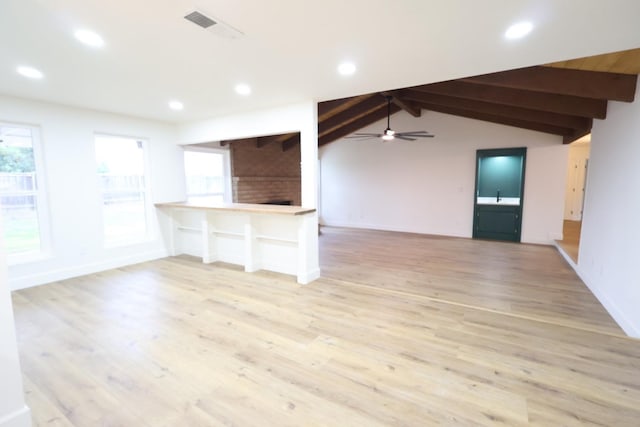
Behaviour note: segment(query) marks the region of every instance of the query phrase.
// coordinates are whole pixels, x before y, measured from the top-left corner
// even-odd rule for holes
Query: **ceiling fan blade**
[[[422,135],[433,135],[426,131],[407,131],[405,132],[397,132],[397,134],[406,135],[415,135],[413,136]]]
[[[378,138],[382,136],[381,134],[373,133],[358,133],[344,137],[344,139],[359,139],[374,138]]]
[[[397,134],[394,136],[396,140],[397,139],[409,141],[414,141],[417,139],[414,137],[407,136],[401,135],[397,135]]]
[[[427,133],[422,134],[408,133],[410,134],[402,133],[400,135],[396,134],[396,137],[401,136],[417,138],[431,138],[435,136],[436,135],[430,134],[425,134]]]
[[[344,139],[348,139],[363,140],[374,139],[378,139],[379,137],[375,135],[368,136],[364,135],[362,136],[356,136],[344,137]]]

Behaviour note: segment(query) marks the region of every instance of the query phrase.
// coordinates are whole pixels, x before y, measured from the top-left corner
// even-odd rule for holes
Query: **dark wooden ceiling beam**
[[[352,101],[355,97],[347,97],[349,98],[344,98],[333,100],[321,102],[318,103],[318,109],[317,113],[319,118],[336,109]]]
[[[256,145],[257,148],[262,148],[272,143],[276,143],[281,142],[286,139],[290,137],[292,134],[280,134],[278,135],[272,135],[260,137],[257,138]]]
[[[318,121],[322,121],[327,119],[367,99],[377,96],[376,94],[365,94],[367,95],[362,95],[348,98],[344,98],[336,100],[320,102],[318,105]]]
[[[434,104],[420,102],[418,104],[421,108],[433,111],[479,120],[520,128],[551,134],[562,136],[567,136],[574,133],[574,129],[567,128],[541,123],[486,113]]]
[[[605,119],[608,101],[574,96],[552,94],[478,84],[460,81],[445,82],[413,87],[409,89],[430,93],[477,100],[499,104],[569,115]]]
[[[578,129],[574,131],[571,135],[565,135],[563,138],[563,144],[570,144],[583,137],[591,133],[591,127],[588,128]]]
[[[382,97],[376,96],[374,97],[367,98],[345,110],[322,121],[319,121],[318,128],[318,133],[320,137],[343,125],[355,120],[387,104]]]
[[[399,91],[395,91],[391,92],[380,92],[385,97],[391,97],[391,101],[399,107],[411,115],[417,118],[421,116],[421,109],[416,106],[415,104],[410,101],[405,99],[401,96]]]
[[[635,75],[640,74],[640,48],[609,53],[605,54],[562,61],[543,65],[548,67],[563,68],[597,71],[602,71],[626,74],[631,74]]]
[[[220,141],[220,146],[225,146],[232,143],[240,143],[242,142],[247,143],[251,143],[255,144],[258,138],[254,137],[250,138],[245,138],[230,140],[226,140]]]
[[[322,103],[318,106],[319,116],[319,144],[322,145],[350,134],[375,121],[385,117],[385,107],[377,108],[372,100],[365,101],[367,96],[391,96],[393,100],[393,112],[404,109],[414,116],[419,117],[421,108],[459,116],[563,136],[563,143],[569,143],[590,132],[594,119],[606,119],[607,100],[633,102],[637,85],[637,75],[633,73],[621,74],[617,73],[537,66],[471,77],[463,79],[426,85]]]
[[[367,126],[387,117],[387,109],[385,104],[383,106],[354,121],[334,130],[331,132],[319,138],[318,142],[319,146],[327,144],[357,131]],[[391,115],[401,110],[396,104],[391,104]]]
[[[637,77],[636,75],[581,70],[563,69],[539,66],[531,67],[489,74],[462,79],[462,81],[479,84],[532,91],[617,101],[632,102],[635,94]]]
[[[576,129],[591,128],[592,123],[592,119],[588,118],[561,114],[518,107],[497,104],[481,101],[428,93],[411,90],[402,91],[402,95],[408,99],[425,103],[434,104],[471,111],[476,111],[489,114],[516,119],[548,124],[559,127]]]
[[[282,151],[284,152],[288,151],[292,149],[300,144],[301,138],[300,133],[296,133],[291,136],[283,141],[282,144]]]

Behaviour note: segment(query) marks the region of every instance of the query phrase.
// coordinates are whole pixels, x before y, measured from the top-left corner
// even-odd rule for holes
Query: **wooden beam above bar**
[[[257,137],[254,137],[250,138],[243,138],[239,139],[229,140],[220,141],[220,146],[225,146],[232,143],[237,143],[241,142],[248,143],[256,144],[258,138]]]
[[[272,143],[276,143],[280,142],[289,137],[290,137],[290,134],[286,134],[282,135],[283,134],[279,135],[273,135],[261,137],[257,138],[256,145],[257,148],[261,148]]]
[[[301,138],[300,133],[297,133],[284,140],[282,143],[282,151],[285,152],[299,145],[301,141]]]

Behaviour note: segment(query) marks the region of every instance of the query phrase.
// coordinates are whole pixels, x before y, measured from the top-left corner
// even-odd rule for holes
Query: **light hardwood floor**
[[[554,248],[384,232],[324,228],[321,238],[322,279],[302,287],[292,277],[264,272],[246,274],[229,265],[204,265],[190,256],[169,258],[15,292],[13,298],[27,398],[38,426],[336,426],[525,425],[552,426],[568,425],[638,426],[640,418],[640,341],[625,337]]]
[[[563,223],[563,240],[557,241],[558,244],[575,263],[578,262],[580,238],[581,232],[581,221],[577,221],[565,220]]]

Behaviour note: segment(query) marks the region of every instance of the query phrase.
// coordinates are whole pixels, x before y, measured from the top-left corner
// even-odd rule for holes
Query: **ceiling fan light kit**
[[[390,141],[398,139],[409,141],[414,141],[418,138],[434,137],[434,135],[426,131],[419,131],[397,132],[391,129],[390,125],[391,107],[392,96],[386,96],[387,102],[387,126],[383,133],[355,133],[352,135],[345,137],[345,139],[361,139],[380,138],[384,141]]]
[[[386,141],[393,140],[395,137],[395,132],[388,127],[387,127],[384,132],[382,136],[382,139]]]

